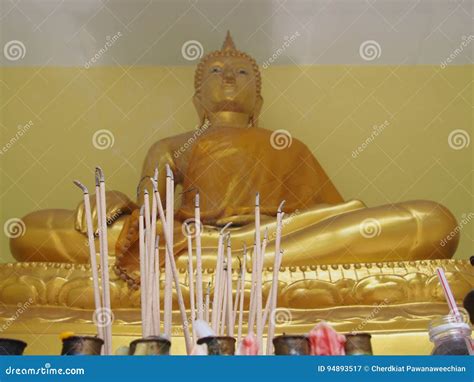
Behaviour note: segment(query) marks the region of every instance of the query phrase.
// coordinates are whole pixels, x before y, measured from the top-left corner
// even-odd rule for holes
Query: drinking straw
[[[457,306],[455,298],[453,293],[450,287],[448,282],[443,268],[439,267],[436,270],[442,288],[451,313],[455,318],[459,322],[463,322],[462,317]],[[469,355],[474,355],[474,349],[473,342],[470,338],[466,338],[466,343]]]

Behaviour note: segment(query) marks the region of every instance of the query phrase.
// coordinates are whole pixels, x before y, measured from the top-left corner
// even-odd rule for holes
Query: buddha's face
[[[256,77],[251,62],[245,58],[237,57],[216,57],[207,61],[204,67],[200,92],[200,94],[196,100],[207,115],[220,112],[235,112],[245,114],[249,116],[254,116],[259,97],[257,94]]]

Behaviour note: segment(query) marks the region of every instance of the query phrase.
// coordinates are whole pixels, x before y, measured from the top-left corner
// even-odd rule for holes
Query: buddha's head
[[[231,125],[235,124],[249,126],[256,126],[263,101],[261,94],[261,77],[259,69],[254,59],[245,53],[241,52],[236,49],[229,32],[228,32],[225,41],[221,50],[212,52],[203,57],[196,70],[195,77],[195,87],[194,104],[202,123],[207,118],[213,123],[217,121],[224,124]]]

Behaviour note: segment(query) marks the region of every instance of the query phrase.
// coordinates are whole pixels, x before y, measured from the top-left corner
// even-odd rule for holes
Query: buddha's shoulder
[[[182,145],[189,140],[194,136],[196,132],[191,131],[180,134],[162,138],[152,144],[150,148],[150,152],[161,152],[173,150]]]

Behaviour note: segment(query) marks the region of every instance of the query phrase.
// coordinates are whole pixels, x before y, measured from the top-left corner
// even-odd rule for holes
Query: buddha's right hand
[[[112,225],[122,214],[129,214],[134,210],[138,208],[136,204],[132,201],[124,194],[118,191],[106,191],[106,215],[107,225]],[[76,207],[75,226],[76,230],[82,233],[87,233],[87,227],[85,210],[83,201]],[[97,233],[97,216],[96,199],[95,195],[90,195],[91,210],[94,233]]]

